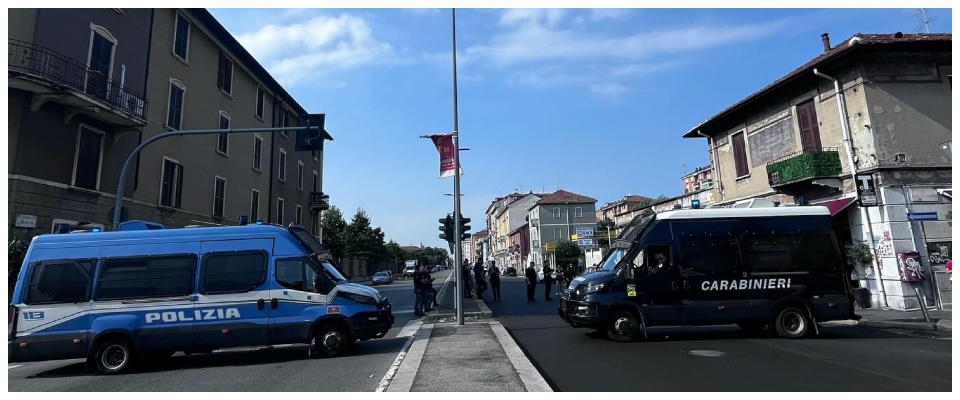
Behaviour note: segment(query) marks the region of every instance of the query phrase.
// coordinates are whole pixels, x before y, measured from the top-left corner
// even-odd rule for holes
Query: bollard
[[[917,298],[920,304],[920,308],[925,320],[927,323],[931,322],[928,314],[926,309],[925,300],[921,296],[919,288],[915,287],[914,286],[914,290]]]

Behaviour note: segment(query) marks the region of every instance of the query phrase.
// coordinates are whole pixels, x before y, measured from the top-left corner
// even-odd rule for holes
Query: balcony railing
[[[770,186],[775,187],[819,177],[835,177],[842,173],[838,147],[827,147],[819,151],[802,151],[785,156],[768,163],[766,167]]]
[[[147,101],[144,96],[104,76],[100,72],[91,70],[82,62],[72,59],[56,51],[30,43],[12,39],[8,39],[8,71],[31,75],[51,82],[55,84],[71,88],[110,105],[114,108],[124,111],[140,119],[146,119],[146,109]]]
[[[312,210],[317,211],[329,210],[329,195],[326,195],[322,192],[311,192],[310,195],[310,206]]]

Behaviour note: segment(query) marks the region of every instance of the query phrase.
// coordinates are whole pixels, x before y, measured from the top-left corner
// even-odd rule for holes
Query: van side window
[[[738,269],[740,265],[740,256],[738,247],[734,238],[730,236],[687,236],[679,238],[682,267],[686,269],[691,269],[698,273],[705,273],[724,272]]]
[[[745,234],[742,239],[743,250],[746,266],[753,272],[791,272],[796,270],[796,265],[794,257],[794,247],[797,241],[795,235],[785,234]]]
[[[833,237],[828,233],[810,233],[802,236],[795,248],[793,255],[793,259],[796,265],[806,270],[813,271],[839,271],[843,269]]]
[[[266,281],[267,259],[266,253],[259,251],[255,252],[233,252],[209,253],[204,257],[200,288],[204,294],[215,293],[237,293],[250,291]]]
[[[33,266],[30,279],[25,303],[29,305],[36,304],[72,303],[88,299],[91,283],[91,277],[95,260],[58,260],[37,263]]]
[[[276,263],[276,280],[279,285],[288,289],[313,293],[316,292],[314,285],[315,278],[318,274],[311,268],[310,264],[298,259],[296,260],[278,260]]]
[[[196,255],[179,255],[177,256],[140,257],[107,259],[102,262],[95,292],[96,300],[112,300],[146,298],[186,296],[192,293],[196,264]]]
[[[670,246],[659,245],[655,246],[649,246],[646,251],[647,255],[646,265],[648,270],[648,275],[653,275],[660,274],[668,270],[670,265]]]

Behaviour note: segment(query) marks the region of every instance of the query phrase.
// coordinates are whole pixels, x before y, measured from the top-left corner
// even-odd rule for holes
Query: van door
[[[195,306],[197,317],[194,327],[194,347],[204,350],[233,347],[262,346],[268,344],[269,298],[268,262],[273,248],[273,239],[251,239],[247,240],[227,240],[203,242],[201,246],[202,259],[198,282],[198,293]]]
[[[685,289],[683,303],[683,315],[687,324],[708,324],[730,322],[751,318],[752,312],[750,300],[751,292],[743,285],[750,283],[742,277],[741,259],[737,237],[732,235],[690,235],[677,238],[680,246],[683,285]]]
[[[315,264],[302,257],[277,259],[271,281],[270,320],[270,333],[269,338],[270,344],[301,343],[309,343],[310,328],[315,320],[326,313],[327,295],[332,285],[324,284],[327,280]]]
[[[624,269],[627,288],[627,297],[639,305],[643,313],[644,322],[648,325],[676,325],[682,323],[682,309],[681,304],[682,290],[678,268],[674,268],[672,246],[668,243],[647,243],[638,253],[633,255],[629,265]]]

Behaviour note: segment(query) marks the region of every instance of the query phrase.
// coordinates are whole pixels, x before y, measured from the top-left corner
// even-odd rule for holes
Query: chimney
[[[831,50],[829,35],[828,33],[824,33],[821,35],[824,52]]]

